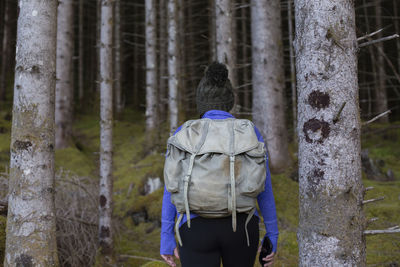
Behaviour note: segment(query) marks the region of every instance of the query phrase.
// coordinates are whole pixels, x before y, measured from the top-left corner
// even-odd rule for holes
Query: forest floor
[[[159,254],[160,220],[163,188],[145,196],[144,186],[148,178],[162,177],[165,148],[168,131],[165,125],[160,127],[165,134],[158,138],[159,142],[153,143],[152,146],[146,145],[146,136],[144,130],[144,116],[139,113],[127,110],[115,120],[114,138],[114,216],[116,224],[115,249],[121,266],[168,266],[161,262]],[[363,130],[362,145],[364,149],[368,149],[370,158],[379,163],[382,169],[387,170],[391,169],[396,177],[394,181],[384,182],[368,180],[363,173],[364,187],[373,186],[374,190],[366,192],[366,200],[385,195],[385,200],[365,205],[366,218],[379,217],[379,219],[369,225],[367,229],[384,229],[400,224],[400,123],[387,125],[377,124]],[[295,180],[296,176],[296,148],[291,144],[293,164],[285,173],[271,176],[277,209],[280,234],[275,266],[297,266],[298,252],[296,233],[298,222],[298,184]],[[90,115],[81,115],[75,119],[74,134],[71,147],[56,151],[56,168],[66,170],[78,176],[98,178],[99,125],[97,113]],[[367,266],[400,266],[400,234],[390,235],[367,236]],[[0,112],[0,172],[6,171],[9,163],[9,150],[11,122],[9,113]],[[5,219],[0,215],[0,254],[4,247],[4,235]],[[262,226],[260,236],[264,235],[265,231]],[[152,153],[146,151],[158,151]]]

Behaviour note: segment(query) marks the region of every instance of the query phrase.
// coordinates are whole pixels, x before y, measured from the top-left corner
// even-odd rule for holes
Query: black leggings
[[[217,219],[209,219],[198,217],[191,220],[191,228],[188,228],[186,223],[181,226],[179,230],[182,239],[183,247],[179,246],[179,251],[182,267],[220,267],[221,260],[224,267],[253,267],[257,251],[259,239],[259,228],[257,216],[253,216],[247,226],[251,246],[247,246],[247,240],[245,232],[245,222],[248,214],[238,214],[237,219],[237,229],[234,233],[232,229],[232,217],[221,218]]]

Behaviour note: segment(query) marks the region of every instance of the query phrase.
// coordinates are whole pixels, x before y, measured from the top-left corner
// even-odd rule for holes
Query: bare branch
[[[360,48],[373,44],[380,42],[391,40],[399,37],[398,33],[393,35],[385,37],[379,39],[366,42],[363,43],[359,45],[359,49]]]
[[[400,229],[388,229],[384,230],[368,230],[364,231],[365,236],[366,235],[370,235],[385,234],[389,234],[400,233]]]
[[[383,200],[385,197],[383,196],[378,198],[366,200],[361,203],[366,204],[379,201]]]
[[[358,42],[362,40],[366,39],[375,35],[379,33],[385,29],[383,28],[381,29],[380,29],[376,31],[371,33],[358,38],[357,39]]]
[[[365,188],[365,190],[366,192],[374,189],[374,187],[370,186],[372,187],[369,187]]]
[[[362,124],[363,126],[371,123],[377,120],[382,117],[391,113],[391,110],[388,110],[376,116],[370,120]]]

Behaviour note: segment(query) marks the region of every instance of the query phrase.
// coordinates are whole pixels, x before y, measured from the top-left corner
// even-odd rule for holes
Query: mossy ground
[[[162,188],[147,196],[143,196],[143,188],[145,180],[150,177],[162,177],[162,171],[164,159],[165,143],[168,134],[167,125],[161,125],[160,129],[164,134],[158,137],[156,142],[149,143],[144,131],[144,117],[141,113],[128,110],[116,118],[114,132],[114,214],[116,221],[115,248],[120,260],[121,266],[138,266],[155,267],[168,266],[163,263],[148,259],[161,260],[159,253],[160,223]],[[364,179],[365,186],[374,186],[375,189],[366,193],[366,199],[372,198],[384,195],[386,200],[367,205],[365,209],[367,218],[376,217],[381,218],[370,225],[368,229],[382,229],[400,224],[400,156],[400,128],[391,125],[392,129],[387,131],[387,125],[377,125],[364,131],[373,131],[363,136],[363,148],[369,148],[371,158],[385,160],[385,168],[392,169],[397,177],[395,182],[377,182]],[[275,266],[297,266],[298,252],[296,233],[298,221],[298,183],[289,178],[295,167],[280,175],[272,175],[272,181],[277,210],[280,235]],[[94,115],[81,115],[75,119],[74,136],[71,148],[56,151],[56,167],[83,176],[88,176],[98,179],[99,124],[98,114]],[[367,261],[369,266],[384,266],[394,262],[400,263],[400,234],[395,235],[383,235],[367,237]],[[0,169],[5,169],[9,159],[10,122],[6,114],[0,113]],[[137,212],[147,213],[147,220],[135,225],[131,215]],[[4,221],[1,217],[0,224],[0,252],[4,244]],[[261,235],[266,233],[261,229]],[[294,153],[295,148],[291,147]]]

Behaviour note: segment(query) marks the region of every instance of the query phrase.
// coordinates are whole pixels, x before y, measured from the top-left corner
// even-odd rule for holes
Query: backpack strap
[[[234,148],[235,138],[234,124],[234,120],[233,120],[231,121],[230,122],[230,174],[231,196],[232,226],[234,232],[236,232],[237,217],[236,214],[236,191],[235,170],[234,166],[235,160]]]
[[[181,222],[183,217],[183,213],[182,212],[179,216],[177,221],[175,225],[175,230],[178,241],[180,246],[183,246],[181,238],[179,231],[179,226]]]
[[[232,227],[234,232],[236,232],[237,217],[236,214],[236,196],[235,179],[234,164],[235,160],[235,156],[230,156],[230,173],[231,197],[232,218]]]
[[[247,226],[249,222],[254,214],[256,210],[256,208],[253,208],[248,215],[246,219],[245,226],[245,231],[247,240],[247,244],[249,248],[250,246],[250,244],[248,231]]]
[[[184,185],[184,202],[188,228],[190,228],[191,224],[190,212],[188,198],[188,189],[190,182],[191,174],[193,169],[194,161],[196,154],[197,153],[193,153],[190,158],[190,161],[188,171],[184,178],[183,177]]]

